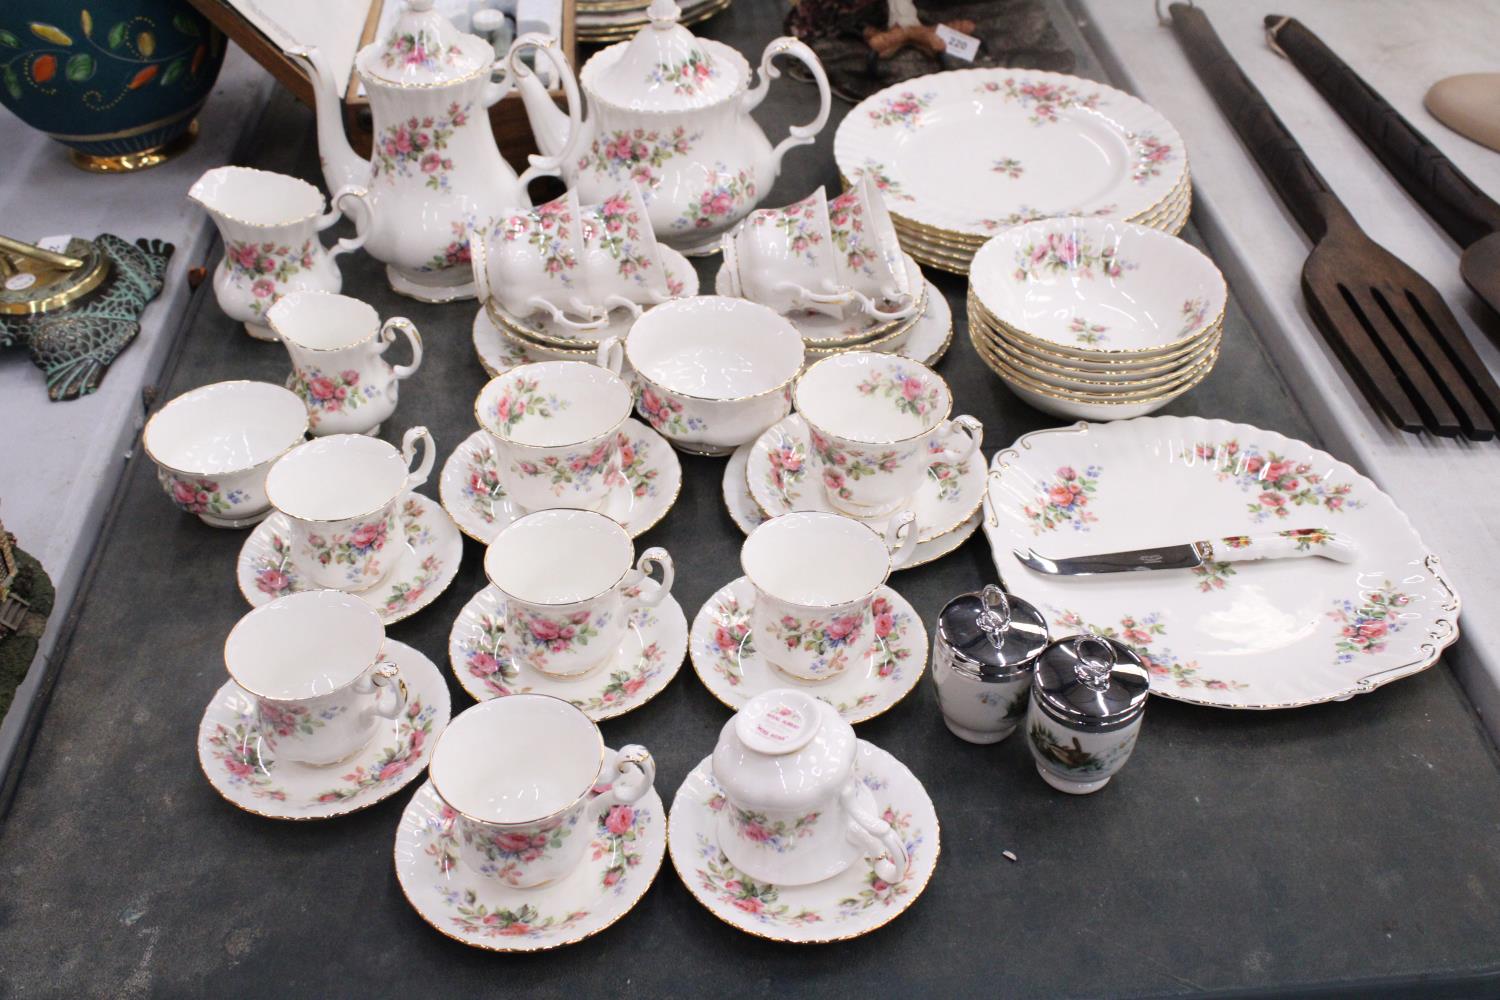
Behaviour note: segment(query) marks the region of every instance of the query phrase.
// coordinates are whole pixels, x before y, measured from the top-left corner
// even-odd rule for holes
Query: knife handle
[[[1249,151],[1309,238],[1315,242],[1321,239],[1335,216],[1353,220],[1292,135],[1227,50],[1202,10],[1185,3],[1174,3],[1169,6],[1173,28],[1190,62]]]
[[[1353,562],[1357,551],[1353,539],[1322,529],[1311,528],[1283,530],[1278,532],[1225,537],[1203,545],[1208,551],[1200,553],[1206,562],[1228,563],[1315,556],[1345,563]]]
[[[1269,15],[1264,19],[1271,39],[1430,216],[1460,245],[1465,247],[1500,228],[1500,205],[1474,184],[1464,173],[1307,27],[1295,19]]]

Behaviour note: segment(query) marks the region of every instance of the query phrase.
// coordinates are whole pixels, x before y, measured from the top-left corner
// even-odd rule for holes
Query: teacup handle
[[[946,437],[956,433],[963,433],[966,437],[966,444],[956,447],[947,447],[931,456],[930,464],[943,463],[954,464],[965,461],[977,451],[983,441],[983,426],[977,419],[967,414],[949,420],[946,427],[941,434]]]
[[[378,692],[373,710],[376,714],[388,719],[396,719],[407,707],[409,700],[409,691],[397,665],[388,660],[383,660],[374,667],[369,676],[369,686],[363,690]],[[388,691],[391,695],[389,708],[384,707],[385,695]]]
[[[327,251],[330,258],[359,249],[366,243],[372,213],[367,190],[355,185],[346,185],[338,190],[331,200],[332,208],[315,224],[320,232],[332,225],[343,215],[342,202],[345,197],[354,197],[361,207],[361,211],[351,214],[356,230],[356,236],[349,238],[342,238],[333,247]]]
[[[900,511],[890,521],[885,534],[885,543],[891,554],[892,565],[897,568],[904,566],[914,553],[919,534],[916,524],[916,514],[909,509]]]
[[[818,58],[806,44],[792,37],[781,37],[771,41],[764,51],[759,69],[759,82],[743,96],[742,107],[747,113],[758,105],[765,98],[771,80],[778,78],[781,72],[774,66],[774,59],[780,55],[789,55],[802,63],[813,77],[819,91],[819,112],[809,124],[789,127],[789,135],[772,150],[770,180],[779,175],[782,158],[791,148],[811,143],[826,124],[831,110],[831,94],[828,79]]]
[[[805,302],[834,305],[846,305],[858,296],[851,288],[839,292],[816,292],[800,284],[790,281],[783,281],[776,284],[772,290],[778,293],[792,293]]]
[[[919,299],[914,296],[906,296],[907,300],[905,305],[888,312],[880,310],[878,303],[874,299],[855,290],[851,289],[851,293],[863,312],[875,319],[883,321],[894,321],[910,317],[915,310]]]
[[[379,353],[384,354],[389,345],[394,342],[397,329],[404,334],[410,345],[412,352],[412,361],[406,365],[395,365],[391,368],[396,379],[404,379],[415,373],[421,364],[423,357],[423,343],[419,330],[405,317],[392,317],[385,322],[381,328]]]
[[[601,341],[597,350],[595,362],[598,366],[618,375],[622,372],[624,360],[624,342],[619,336],[610,336]]]
[[[737,238],[742,226],[738,225],[721,236],[721,248],[726,279],[726,291],[730,297],[743,298],[743,286],[740,276]]]
[[[661,568],[662,581],[655,591],[648,596],[643,593],[636,596],[629,606],[631,610],[638,607],[653,607],[659,605],[670,593],[675,577],[674,563],[669,553],[662,547],[652,547],[643,552],[637,561],[635,571],[627,577],[626,586],[635,586],[648,577],[653,566]]]
[[[526,301],[527,306],[533,309],[539,309],[545,312],[556,322],[575,330],[586,331],[596,331],[607,322],[607,316],[602,316],[581,322],[570,319],[564,312],[551,302],[539,296],[532,296]]]
[[[436,454],[434,441],[429,431],[423,425],[409,428],[403,437],[401,448],[402,456],[409,468],[415,455],[416,447],[419,439],[423,446],[422,460],[417,469],[407,476],[406,490],[414,490],[426,482],[434,465]]]
[[[852,781],[841,791],[841,801],[849,817],[848,838],[851,843],[866,851],[875,874],[890,885],[905,879],[908,866],[908,855],[900,836],[888,822],[863,808],[858,802],[857,785]]]
[[[540,176],[560,176],[563,165],[573,162],[576,149],[581,145],[584,131],[581,114],[581,101],[573,71],[554,38],[536,33],[526,33],[515,39],[505,59],[510,69],[509,79],[518,79],[532,72],[517,57],[526,47],[534,47],[549,61],[563,86],[568,114],[568,132],[561,148],[555,156],[530,155],[528,168],[518,178],[519,189],[524,193],[533,179]]]
[[[634,803],[647,794],[654,785],[656,770],[653,756],[644,746],[632,744],[623,747],[616,753],[612,774],[608,776],[610,788],[592,801],[601,813],[614,805]]]

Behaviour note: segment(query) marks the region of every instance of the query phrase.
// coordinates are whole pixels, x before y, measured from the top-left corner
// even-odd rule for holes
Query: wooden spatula
[[[1482,364],[1458,361],[1450,349],[1459,340],[1469,346],[1453,315],[1435,289],[1415,271],[1367,237],[1256,88],[1236,64],[1201,10],[1180,2],[1170,6],[1173,27],[1190,61],[1266,176],[1315,245],[1302,270],[1302,288],[1313,319],[1373,405],[1403,430],[1489,440],[1500,423],[1500,389]]]

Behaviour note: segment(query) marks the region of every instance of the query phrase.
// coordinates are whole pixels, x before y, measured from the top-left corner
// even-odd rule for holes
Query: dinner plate
[[[1106,424],[1082,424],[1027,434],[992,460],[983,526],[1005,587],[1043,610],[1055,637],[1088,630],[1113,637],[1134,648],[1147,662],[1156,694],[1208,706],[1247,709],[1289,708],[1348,698],[1430,667],[1458,635],[1459,597],[1404,513],[1369,478],[1306,443],[1244,424],[1193,417],[1149,417]],[[1358,554],[1347,564],[1313,556],[1237,563],[1210,562],[1195,569],[1067,577],[1041,575],[1018,562],[1014,551],[1032,549],[1051,560],[1226,536],[1323,528],[1353,540]]]

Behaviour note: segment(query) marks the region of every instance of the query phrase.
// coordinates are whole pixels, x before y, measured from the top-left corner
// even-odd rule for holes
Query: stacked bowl
[[[1036,222],[1010,229],[991,239],[975,254],[969,277],[968,313],[970,336],[979,357],[1022,399],[1046,413],[1072,419],[1101,420],[1122,419],[1148,414],[1195,387],[1208,375],[1219,355],[1227,290],[1223,277],[1208,257],[1179,238],[1143,226],[1102,220],[1062,218]]]

